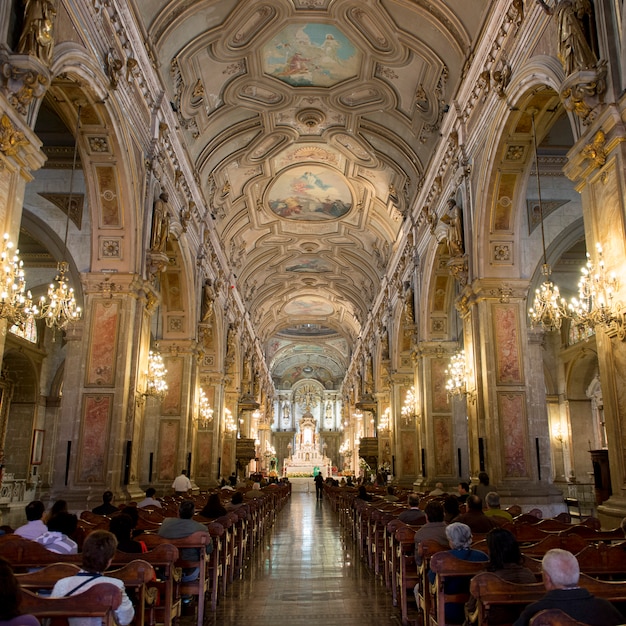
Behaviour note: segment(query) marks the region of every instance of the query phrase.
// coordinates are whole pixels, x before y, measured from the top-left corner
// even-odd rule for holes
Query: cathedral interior
[[[182,467],[201,490],[234,472],[287,476],[299,445],[305,443],[329,475],[387,472],[397,484],[423,491],[442,481],[450,488],[486,470],[503,499],[558,512],[566,495],[588,504],[612,528],[626,513],[626,317],[626,169],[626,18],[623,0],[23,0],[0,3],[0,212],[5,235],[0,296],[0,449],[2,509],[41,498],[64,498],[77,507],[97,502],[105,488],[128,500],[150,485],[165,493]]]

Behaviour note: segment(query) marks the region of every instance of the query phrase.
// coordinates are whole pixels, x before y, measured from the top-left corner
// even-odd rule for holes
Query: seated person
[[[447,525],[444,520],[444,512],[442,504],[436,500],[432,500],[427,503],[424,511],[427,522],[417,530],[414,537],[415,545],[415,559],[418,566],[421,565],[423,555],[421,544],[424,541],[435,541],[441,545],[447,547],[449,543],[446,531]]]
[[[386,491],[386,495],[384,496],[384,500],[388,502],[398,502],[399,500],[398,496],[395,493],[395,487],[392,485],[388,485]]]
[[[428,495],[433,496],[441,495],[442,496],[446,494],[445,490],[444,489],[444,484],[441,482],[437,482],[435,486],[435,489],[431,490]]]
[[[544,584],[547,592],[542,599],[528,606],[514,623],[514,626],[527,626],[531,618],[537,613],[545,609],[559,609],[566,613],[573,618],[590,626],[613,626],[624,623],[624,619],[619,611],[607,600],[595,597],[585,589],[578,586],[580,572],[578,562],[575,556],[566,550],[552,549],[547,552],[542,560],[542,572]]]
[[[78,554],[78,544],[69,537],[76,532],[78,521],[76,515],[63,512],[57,514],[50,519],[48,523],[48,530],[35,540],[42,545],[49,551],[60,554]]]
[[[97,530],[90,533],[84,541],[82,555],[82,569],[77,575],[60,579],[54,586],[51,596],[60,598],[74,595],[82,592],[99,583],[109,583],[118,587],[122,593],[122,601],[119,607],[114,611],[116,622],[121,626],[125,626],[131,622],[134,616],[134,608],[126,593],[123,581],[116,578],[104,576],[103,572],[109,567],[115,554],[117,543],[114,535],[108,531],[102,530]],[[102,618],[69,618],[69,626],[100,626]]]
[[[224,506],[227,511],[233,511],[243,506],[244,502],[243,493],[241,492],[235,492],[232,496],[231,501]]]
[[[458,494],[457,499],[461,504],[466,502],[468,497],[470,494],[469,489],[470,491],[469,483],[465,482],[460,482],[457,488]]]
[[[203,517],[209,519],[214,519],[227,514],[226,508],[222,505],[219,493],[211,493],[208,498],[207,502],[199,514]]]
[[[114,513],[118,512],[118,508],[112,504],[113,498],[113,494],[109,489],[103,493],[102,497],[103,503],[92,510],[93,514],[104,515],[110,515]]]
[[[467,512],[459,516],[457,521],[465,524],[469,526],[473,533],[487,533],[493,528],[497,527],[498,523],[492,518],[486,516],[482,510],[482,502],[480,497],[476,495],[470,495],[466,502]]]
[[[536,583],[536,578],[532,571],[523,565],[524,558],[521,553],[518,542],[515,537],[510,531],[503,528],[494,528],[487,534],[486,540],[489,551],[489,564],[485,570],[494,573],[504,580],[519,584]],[[508,623],[512,621],[510,614],[504,609],[500,610],[492,607],[489,618],[493,618],[493,623]],[[472,597],[467,603],[465,609],[468,619],[476,610],[476,598]],[[518,615],[513,615],[513,620]]]
[[[27,520],[27,523],[19,527],[15,530],[15,534],[29,540],[34,540],[48,530],[42,519],[45,511],[45,507],[42,501],[38,500],[34,500],[25,507],[25,512]]]
[[[161,537],[172,539],[178,539],[187,537],[197,531],[207,531],[207,527],[199,522],[192,519],[195,510],[195,506],[193,500],[183,500],[179,506],[178,513],[178,518],[165,518],[159,528],[158,533]],[[185,548],[181,550],[181,559],[193,561],[198,559],[198,551],[194,548]],[[182,581],[187,582],[192,581],[197,579],[199,575],[199,568],[187,568],[183,573]],[[213,549],[212,541],[206,545],[206,553],[210,554]]]
[[[448,524],[458,521],[458,518],[460,514],[460,507],[459,502],[457,497],[451,494],[444,498],[443,504],[444,514],[444,521]]]
[[[365,485],[362,485],[358,487],[358,493],[356,497],[357,499],[361,499],[367,501],[372,501],[373,499],[372,495],[371,494],[367,492]]]
[[[500,523],[513,522],[513,517],[509,512],[500,508],[500,497],[498,493],[491,491],[486,496],[485,502],[487,509],[483,512],[486,516],[494,518],[495,516],[497,522]]]
[[[123,513],[121,513],[112,517],[109,526],[110,532],[116,537],[117,543],[117,550],[127,553],[142,553],[147,551],[144,544],[132,538],[133,524],[131,517]]]
[[[446,534],[448,538],[450,547],[450,553],[457,559],[474,562],[485,562],[490,559],[484,552],[477,550],[471,548],[472,538],[472,534],[470,529],[466,524],[455,522],[446,527]],[[466,577],[459,577],[445,580],[445,592],[448,594],[461,594],[469,592],[470,579]],[[463,623],[465,617],[463,605],[454,603],[446,603],[445,610],[445,616],[446,624],[459,624]],[[429,571],[429,579],[432,585],[436,577],[434,572]]]
[[[69,513],[67,501],[63,499],[60,499],[55,501],[49,511],[43,516],[43,521],[46,525],[50,519],[59,513]]]
[[[39,622],[37,618],[32,615],[26,615],[21,613],[20,608],[22,597],[21,589],[18,581],[8,561],[0,557],[0,626],[39,626]]]
[[[162,508],[162,504],[154,497],[156,495],[156,491],[153,487],[149,487],[145,493],[145,498],[137,504],[137,508],[144,508],[151,507]]]
[[[426,515],[419,507],[420,499],[417,493],[412,492],[408,496],[408,501],[409,509],[401,512],[398,516],[399,520],[409,525],[418,525],[426,522]]]

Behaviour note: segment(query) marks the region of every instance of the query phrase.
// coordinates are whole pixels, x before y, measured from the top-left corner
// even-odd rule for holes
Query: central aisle
[[[274,527],[268,532],[247,566],[243,580],[235,581],[221,598],[215,615],[207,610],[205,623],[229,626],[274,626],[284,624],[291,626],[373,626],[401,624],[400,611],[392,605],[391,595],[386,589],[383,581],[371,574],[355,552],[351,536],[343,536],[338,519],[327,500],[317,501],[313,490],[309,492],[294,491],[285,507],[278,514]]]

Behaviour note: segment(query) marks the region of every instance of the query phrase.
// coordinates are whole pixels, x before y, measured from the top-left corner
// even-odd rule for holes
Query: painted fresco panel
[[[294,317],[312,315],[323,316],[327,316],[332,314],[334,310],[333,306],[329,301],[324,298],[316,296],[309,296],[296,299],[291,301],[285,306],[284,311],[287,315],[296,316]]]
[[[78,467],[76,474],[76,483],[84,483],[105,482],[106,472],[107,461],[106,456],[109,438],[109,427],[113,395],[87,394],[83,398],[83,402],[81,422],[81,431],[79,443]]]
[[[399,432],[400,442],[400,446],[402,454],[402,474],[405,476],[414,476],[417,472],[417,464],[415,437],[414,431]]]
[[[160,424],[158,463],[159,467],[158,472],[159,480],[173,480],[178,474],[181,468],[176,467],[177,456],[180,425],[178,420],[162,420]]]
[[[197,438],[197,453],[198,457],[197,470],[197,478],[210,478],[213,433],[209,431],[199,431]]]
[[[520,337],[518,307],[512,304],[494,304],[492,313],[494,328],[496,371],[497,384],[503,385],[512,384],[516,385],[523,384],[523,378],[520,349],[519,345]]]
[[[437,416],[433,419],[436,455],[435,456],[435,466],[437,476],[449,476],[453,474],[452,436],[452,431],[451,418],[447,416]]]
[[[336,26],[320,23],[302,23],[288,25],[263,47],[263,68],[266,73],[292,86],[312,86],[327,87],[358,74],[361,56],[357,49],[347,37]]]
[[[162,402],[162,415],[180,415],[181,411],[182,393],[183,364],[183,359],[178,357],[172,357],[164,359],[165,368],[167,369],[166,379],[168,386],[168,390]]]
[[[315,221],[323,221],[340,218],[346,214],[352,208],[352,195],[345,179],[342,174],[330,168],[313,165],[306,165],[293,167],[277,176],[268,193],[269,208],[278,216],[290,220]]]
[[[95,300],[92,309],[91,335],[89,348],[88,363],[86,370],[86,386],[111,387],[115,386],[115,368],[117,360],[117,354],[118,344],[117,340],[120,303],[114,300]]]
[[[95,168],[98,182],[98,198],[101,210],[100,217],[100,228],[122,227],[119,206],[119,199],[117,175],[115,167],[111,166],[98,166]]]
[[[446,307],[446,297],[448,286],[448,277],[444,276],[438,275],[435,280],[435,289],[433,301],[433,311],[445,311]]]
[[[445,372],[448,362],[443,359],[431,359],[431,391],[432,395],[431,399],[433,412],[445,412],[449,413],[450,409],[447,392],[445,386],[446,376]]]
[[[523,393],[498,393],[498,412],[502,435],[502,445],[505,477],[510,478],[526,477],[529,475],[526,448],[526,436],[525,432],[526,414],[525,397]]]

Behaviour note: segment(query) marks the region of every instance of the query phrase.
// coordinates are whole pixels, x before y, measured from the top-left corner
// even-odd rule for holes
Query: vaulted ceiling
[[[365,321],[398,236],[438,141],[440,124],[453,99],[491,4],[486,0],[302,0],[242,1],[138,0],[132,5],[145,30],[188,152],[212,218],[278,385],[311,376],[332,388],[342,380],[353,344]]]

